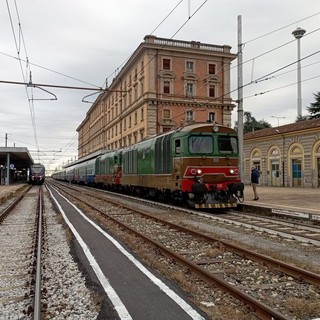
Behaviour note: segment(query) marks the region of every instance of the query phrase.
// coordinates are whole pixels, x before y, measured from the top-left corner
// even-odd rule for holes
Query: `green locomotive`
[[[147,198],[156,198],[164,202],[181,203],[196,208],[217,208],[236,207],[243,197],[244,186],[239,177],[238,158],[238,142],[237,133],[231,128],[209,123],[195,123],[163,134],[151,137],[133,145],[114,151],[110,151],[100,156],[95,159],[95,184],[100,187],[128,193]]]

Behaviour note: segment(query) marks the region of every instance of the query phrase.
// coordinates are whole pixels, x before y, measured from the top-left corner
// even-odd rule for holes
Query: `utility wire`
[[[28,57],[25,43],[21,25],[20,18],[17,5],[16,0],[14,0],[17,18],[18,19],[19,37],[19,43],[17,40],[16,34],[14,26],[10,8],[8,1],[9,0],[6,0],[7,8],[10,22],[17,53],[20,68],[24,82],[26,82],[26,77],[24,74],[22,64],[22,60],[20,56],[20,47],[21,43],[20,38],[21,35],[24,51],[26,56],[27,68],[27,70],[29,66],[28,61]],[[38,147],[38,146],[36,123],[34,105],[33,100],[30,98],[27,87],[26,85],[25,89],[28,101],[29,108],[30,112],[32,125],[36,146]]]
[[[254,97],[265,94],[271,92],[286,88],[297,84],[297,82],[293,82],[295,83],[288,84],[280,87],[275,88],[262,92],[257,93],[249,96],[244,97],[244,99],[246,99]],[[320,77],[320,75],[318,75],[316,76],[302,80],[301,82],[305,82],[308,81],[313,80]]]
[[[154,33],[167,19],[180,5],[184,0],[180,0],[174,7],[166,16],[154,29],[150,34],[150,35],[154,34]],[[132,55],[131,55],[120,64],[120,66],[118,66],[116,70],[120,70],[130,59]],[[108,79],[114,75],[116,76],[116,71],[112,72],[106,79]],[[153,57],[149,60],[148,64],[149,63],[152,61],[154,57]],[[106,80],[105,85],[107,81],[108,80]],[[144,68],[146,67],[145,65]],[[172,37],[171,38],[172,40]],[[140,72],[141,74],[141,71]]]
[[[297,24],[299,22],[307,20],[320,14],[320,12],[318,12],[314,14],[305,18],[299,20],[295,22],[279,28],[271,31],[267,33],[257,37],[249,40],[245,42],[244,43],[244,44],[248,44],[249,43],[257,40],[269,35],[277,32],[289,27],[290,26]]]

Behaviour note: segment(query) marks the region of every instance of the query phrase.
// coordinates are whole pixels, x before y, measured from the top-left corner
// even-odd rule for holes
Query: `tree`
[[[304,116],[301,115],[297,116],[295,123],[296,122],[297,123],[298,122],[305,121],[310,119],[310,116],[306,115]]]
[[[251,112],[244,112],[244,123],[243,132],[246,133],[272,127],[271,124],[264,120],[257,121],[252,115]],[[237,128],[238,124],[237,121],[236,121],[235,125]]]
[[[309,104],[311,106],[306,108],[310,114],[310,119],[320,118],[320,92],[319,92],[315,94],[314,93],[315,98],[315,102]]]

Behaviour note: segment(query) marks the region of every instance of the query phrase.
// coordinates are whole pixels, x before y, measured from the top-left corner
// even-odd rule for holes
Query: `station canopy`
[[[29,153],[28,149],[24,147],[0,147],[0,165],[5,166],[6,166],[7,162],[7,156],[9,153],[10,159],[10,167],[19,170],[27,168],[31,165],[35,163],[34,162]]]

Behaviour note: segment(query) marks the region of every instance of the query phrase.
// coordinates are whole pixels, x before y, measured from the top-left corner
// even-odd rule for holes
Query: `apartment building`
[[[100,150],[115,149],[133,144],[153,135],[162,133],[179,127],[188,123],[212,121],[231,127],[231,115],[234,105],[230,96],[230,68],[232,60],[236,59],[236,54],[231,53],[231,47],[227,45],[218,45],[189,41],[166,39],[148,35],[135,51],[113,80],[111,84],[96,100],[88,111],[85,118],[77,129],[78,135],[78,157],[81,158]]]

